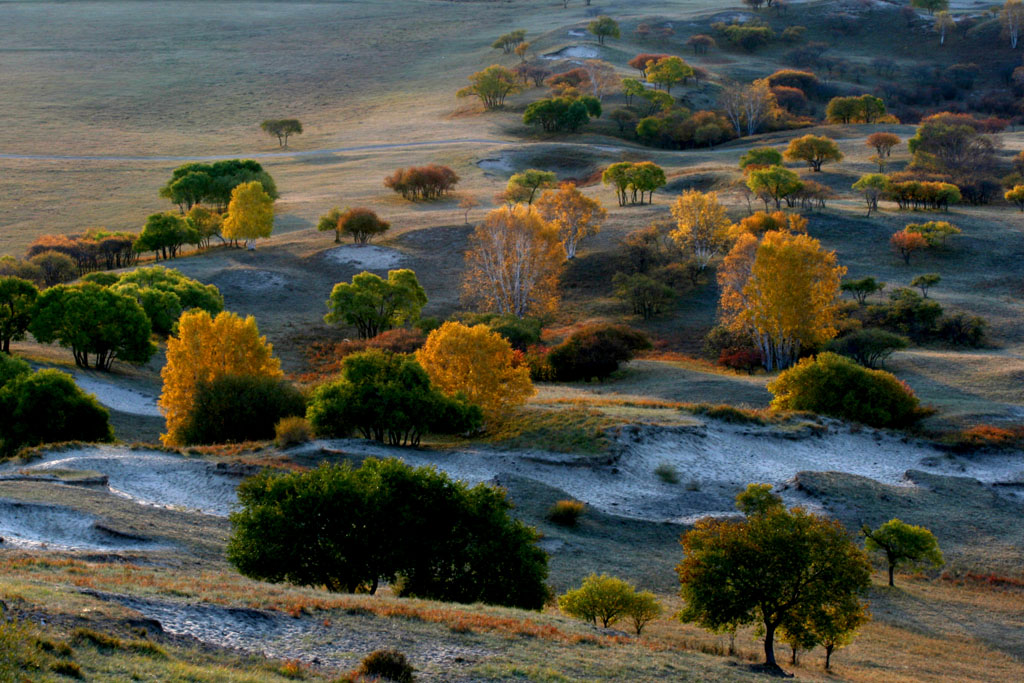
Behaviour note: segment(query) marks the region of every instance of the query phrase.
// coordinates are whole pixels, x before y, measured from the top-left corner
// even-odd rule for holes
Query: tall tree
[[[892,519],[874,530],[866,525],[861,529],[865,537],[865,544],[868,551],[884,553],[888,564],[888,586],[894,586],[894,569],[903,566],[926,566],[941,567],[944,563],[944,559],[935,537],[932,532],[923,527],[908,524],[898,519]]]
[[[0,277],[0,342],[3,353],[10,354],[10,342],[23,339],[31,321],[31,316],[34,304],[39,294],[39,289],[32,283],[19,277]]]
[[[776,105],[775,99],[767,80],[758,80],[747,86],[732,85],[725,89],[719,99],[719,104],[727,118],[735,128],[737,137],[745,135],[753,135],[758,132],[766,121],[771,117]]]
[[[222,229],[224,237],[231,240],[243,240],[247,242],[260,238],[268,238],[272,234],[274,219],[274,200],[264,190],[260,182],[253,181],[237,185],[232,191],[227,213],[224,219]]]
[[[558,177],[554,172],[535,169],[528,169],[521,172],[513,174],[508,181],[503,197],[505,201],[511,204],[521,202],[532,204],[537,195],[538,191],[554,187]]]
[[[158,405],[166,420],[167,433],[160,436],[163,445],[176,445],[195,399],[198,383],[209,382],[227,375],[244,375],[256,377],[281,378],[280,362],[272,356],[272,346],[259,333],[255,319],[250,316],[244,319],[233,313],[221,312],[214,318],[205,310],[192,310],[183,314],[179,320],[177,334],[168,339],[165,365],[161,372],[163,387]]]
[[[816,172],[820,172],[822,166],[825,162],[842,160],[843,156],[835,142],[830,138],[823,136],[807,135],[791,140],[784,154],[785,158],[792,161],[804,161]]]
[[[647,81],[665,89],[670,94],[673,86],[685,82],[694,75],[694,70],[679,57],[671,56],[660,59],[655,63],[647,66]]]
[[[133,247],[135,251],[140,252],[152,251],[165,259],[169,258],[175,258],[183,245],[188,244],[198,244],[201,239],[199,234],[185,219],[170,212],[164,212],[149,216],[139,236],[134,243]]]
[[[746,181],[747,187],[765,203],[765,211],[768,211],[769,201],[773,201],[777,210],[781,208],[781,202],[800,190],[804,185],[796,173],[780,166],[766,167],[751,171]]]
[[[369,338],[407,322],[417,320],[423,307],[427,302],[426,292],[420,285],[414,272],[408,269],[389,270],[387,281],[373,273],[363,272],[354,276],[351,283],[339,283],[334,286],[327,304],[329,311],[324,318],[327,323],[336,325],[347,324],[356,327],[361,338]]]
[[[271,119],[261,122],[260,128],[269,135],[276,136],[279,142],[279,147],[287,147],[289,136],[296,134],[300,134],[304,131],[301,122],[297,119]]]
[[[1006,0],[1003,8],[999,14],[999,20],[1003,27],[1003,34],[1008,38],[1011,48],[1016,49],[1019,41],[1021,29],[1024,25],[1024,3],[1020,0]]]
[[[701,269],[705,269],[710,262],[728,243],[730,221],[724,207],[719,203],[717,192],[704,193],[692,189],[680,195],[672,206],[671,211],[677,223],[677,227],[670,235],[681,246],[692,251]]]
[[[588,24],[588,31],[597,37],[600,45],[604,45],[605,39],[608,37],[619,39],[620,35],[620,28],[618,23],[612,18],[606,15],[601,15]]]
[[[553,309],[558,300],[557,281],[563,265],[564,251],[555,227],[544,221],[534,206],[519,204],[492,210],[476,228],[471,236],[466,258],[467,269],[463,285],[467,298],[478,301],[486,310],[523,317],[529,312],[545,312]]]
[[[461,89],[456,93],[457,97],[478,97],[486,109],[494,109],[503,105],[506,97],[510,94],[521,91],[522,87],[513,72],[507,68],[499,65],[493,65],[481,71],[476,72],[469,77],[471,84]]]
[[[776,496],[750,507],[743,521],[704,519],[682,537],[684,558],[677,568],[685,607],[680,615],[682,619],[714,630],[730,630],[744,624],[757,622],[764,639],[765,664],[777,670],[774,648],[776,631],[796,627],[810,613],[856,599],[870,584],[870,563],[839,523],[810,513],[799,507],[788,510]],[[747,491],[761,487],[752,483]]]
[[[571,260],[575,257],[579,243],[582,239],[598,233],[602,222],[607,217],[607,212],[598,201],[590,198],[579,191],[575,184],[570,182],[562,184],[557,191],[553,190],[546,190],[537,202],[537,209],[543,218],[555,226],[565,250],[566,258]]]
[[[944,45],[947,34],[953,31],[956,25],[952,17],[948,11],[940,11],[936,16],[936,20],[934,26],[934,30],[940,35],[940,46]]]

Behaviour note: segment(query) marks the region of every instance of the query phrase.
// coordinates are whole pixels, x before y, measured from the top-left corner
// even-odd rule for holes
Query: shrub
[[[717,360],[718,365],[738,371],[742,371],[751,374],[764,363],[760,352],[753,348],[743,348],[741,349],[731,349],[722,351]]]
[[[747,411],[725,404],[715,404],[701,403],[692,407],[693,414],[698,415],[703,415],[709,418],[733,424],[756,424],[761,425],[765,424],[765,420],[752,411]]]
[[[583,502],[574,500],[560,500],[551,506],[547,514],[547,518],[552,522],[558,525],[567,527],[576,525],[584,512],[586,507]]]
[[[559,381],[575,381],[606,378],[618,369],[620,363],[631,360],[638,351],[652,348],[646,335],[621,325],[600,324],[586,327],[575,333],[550,352],[548,359]]]
[[[514,349],[524,351],[529,347],[540,342],[543,324],[539,318],[521,318],[511,315],[496,316],[486,323],[493,331],[505,338]]]
[[[193,402],[179,431],[173,435],[175,442],[188,445],[270,440],[275,437],[274,427],[283,418],[300,416],[305,413],[305,401],[300,391],[289,383],[276,378],[245,375],[224,375],[209,381],[202,381],[197,384]]]
[[[890,293],[887,303],[869,306],[866,311],[865,325],[881,327],[900,334],[905,335],[918,342],[926,341],[932,338],[943,313],[941,305],[908,288],[897,288]]]
[[[614,275],[612,280],[615,296],[631,306],[633,313],[641,316],[645,321],[661,313],[671,303],[675,296],[674,290],[662,282],[642,273],[637,273],[630,275],[619,272]]]
[[[936,336],[943,341],[951,344],[974,347],[978,347],[984,345],[986,338],[987,322],[979,316],[972,316],[962,312],[958,312],[940,319],[936,332]]]
[[[84,674],[81,668],[77,663],[69,661],[56,661],[50,665],[50,671],[59,675],[80,680],[84,680]]]
[[[396,650],[377,650],[364,657],[358,669],[358,674],[368,677],[379,677],[395,683],[411,683],[414,679],[414,670],[404,654]]]
[[[661,613],[661,608],[652,594],[648,592],[637,593],[632,585],[621,579],[603,574],[599,575],[591,574],[582,583],[580,588],[569,591],[558,598],[558,607],[568,615],[596,624],[600,622],[603,628],[608,628],[624,617],[630,617],[638,636],[646,624]]]
[[[304,417],[298,416],[292,416],[280,419],[275,426],[275,434],[274,441],[276,446],[284,448],[301,443],[308,442],[312,437],[312,429],[308,421]]]
[[[877,328],[864,328],[853,332],[843,337],[831,341],[827,346],[827,350],[851,358],[863,366],[874,369],[884,364],[885,360],[895,351],[907,348],[910,340],[902,336]]]
[[[805,358],[767,385],[774,396],[771,404],[773,408],[791,410],[804,410],[879,427],[908,427],[925,415],[912,389],[888,372],[864,368],[847,358],[831,352],[825,352],[814,358]]]
[[[670,463],[666,462],[662,462],[655,468],[654,473],[663,483],[670,484],[677,484],[680,480],[678,471],[676,467]]]

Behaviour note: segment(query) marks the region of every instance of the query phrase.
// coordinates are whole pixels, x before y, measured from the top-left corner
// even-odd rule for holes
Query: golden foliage
[[[704,193],[692,189],[680,195],[671,207],[671,212],[677,223],[677,229],[671,233],[671,237],[681,246],[690,249],[702,267],[706,267],[711,260],[728,243],[730,221],[723,206],[719,203],[717,192]]]
[[[239,184],[233,189],[227,213],[223,221],[222,233],[225,238],[231,240],[241,239],[246,240],[270,237],[273,228],[274,214],[273,199],[267,194],[259,180]]]
[[[461,392],[473,403],[480,406],[489,421],[500,421],[535,393],[530,377],[529,367],[524,364],[515,366],[513,350],[505,338],[484,325],[466,326],[456,322],[446,322],[439,328],[431,332],[422,348],[416,352],[416,358],[436,386],[446,394],[452,396]]]
[[[519,204],[491,210],[471,235],[466,258],[467,267],[463,286],[466,297],[477,302],[486,310],[522,317],[529,312],[542,313],[550,311],[556,307],[558,300],[557,280],[564,262],[564,252],[555,227],[545,221],[533,206]]]
[[[161,442],[167,446],[176,445],[176,434],[185,422],[199,382],[208,382],[225,375],[246,375],[278,378],[283,376],[278,359],[272,357],[272,347],[259,333],[255,319],[250,316],[244,319],[234,313],[222,312],[213,319],[207,311],[193,310],[183,314],[179,321],[177,335],[168,339],[166,364],[161,372],[164,388],[157,404],[166,419],[168,433],[161,435]]]
[[[542,217],[555,226],[565,250],[566,258],[570,259],[574,258],[580,241],[584,238],[598,233],[602,221],[607,217],[607,212],[597,200],[587,197],[572,183],[563,183],[558,190],[546,190],[536,203],[537,208]]]

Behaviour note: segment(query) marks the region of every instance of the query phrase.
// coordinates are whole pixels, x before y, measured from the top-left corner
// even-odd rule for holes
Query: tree
[[[72,280],[77,276],[77,269],[73,260],[65,254],[51,250],[34,255],[29,259],[29,263],[41,271],[45,287],[49,287]]]
[[[841,283],[841,290],[852,294],[859,305],[864,306],[867,297],[875,293],[880,292],[886,287],[885,283],[879,282],[873,277],[867,277],[856,280],[848,281]]]
[[[390,223],[379,218],[375,212],[365,207],[355,207],[345,211],[338,219],[338,231],[342,234],[351,236],[354,243],[365,244],[371,241],[373,237],[383,234],[390,228]]]
[[[826,108],[826,120],[831,123],[846,123],[856,122],[871,123],[878,119],[886,114],[886,109],[883,99],[874,96],[865,94],[860,96],[836,97],[831,99]]]
[[[822,136],[808,135],[791,140],[789,145],[784,154],[785,158],[791,161],[804,161],[816,172],[820,172],[822,164],[828,161],[841,161],[843,156],[835,142],[830,138]]]
[[[601,15],[588,24],[588,31],[597,37],[600,45],[603,45],[607,37],[611,37],[617,39],[620,37],[620,29],[618,23],[610,17],[605,15]]]
[[[503,105],[506,97],[510,94],[521,91],[522,87],[511,70],[499,65],[493,65],[481,71],[476,72],[469,77],[470,85],[461,89],[456,93],[457,97],[478,97],[486,109],[491,110]]]
[[[237,186],[232,190],[227,212],[222,227],[224,237],[231,240],[241,239],[247,241],[271,237],[274,221],[274,200],[264,189],[260,181],[251,181]]]
[[[334,286],[327,304],[329,311],[324,318],[327,323],[335,325],[345,324],[355,326],[361,338],[366,339],[374,337],[381,332],[418,319],[421,311],[427,300],[425,290],[420,286],[414,272],[408,269],[390,270],[386,281],[374,273],[363,272],[354,276],[351,283],[339,283]]]
[[[903,260],[909,266],[912,254],[929,246],[928,242],[922,234],[910,231],[906,229],[894,233],[890,238],[890,244]]]
[[[628,614],[636,599],[636,589],[624,580],[604,574],[591,574],[584,579],[580,588],[571,590],[558,598],[559,609],[570,616],[585,620],[607,629]]]
[[[31,321],[32,312],[36,300],[39,295],[39,290],[32,282],[16,277],[5,276],[0,278],[0,343],[2,352],[10,355],[10,342],[23,339]]]
[[[629,275],[620,272],[615,274],[612,281],[615,295],[631,305],[634,313],[640,315],[644,320],[648,320],[661,312],[675,297],[675,291],[667,285],[643,273],[634,273]]]
[[[318,231],[325,232],[335,232],[335,243],[340,243],[342,231],[341,228],[341,220],[343,213],[340,208],[335,207],[319,218],[317,227]]]
[[[664,53],[641,53],[631,59],[626,63],[631,67],[638,70],[640,77],[646,79],[649,66],[663,59],[672,56]],[[623,84],[626,80],[630,80],[636,83],[640,83],[634,79],[624,79]]]
[[[774,200],[776,210],[781,208],[782,200],[792,195],[801,189],[803,184],[796,173],[779,165],[766,168],[758,169],[751,172],[746,181],[746,185],[752,192],[760,197],[765,205],[765,211],[768,210],[769,200]]]
[[[506,339],[483,324],[470,327],[457,322],[445,322],[441,327],[431,332],[423,346],[416,352],[415,357],[430,378],[431,382],[448,396],[462,395],[471,403],[480,407],[489,422],[500,422],[536,392],[530,379],[529,367],[524,364],[517,365],[512,347]]]
[[[891,133],[879,132],[870,134],[866,139],[865,144],[870,147],[874,148],[879,158],[889,158],[892,149],[899,145],[902,141],[899,136]]]
[[[804,358],[795,366],[785,371],[768,384],[768,390],[773,394],[772,407],[782,410],[804,410],[882,428],[900,428],[910,426],[925,414],[919,409],[919,401],[911,389],[888,372],[862,367],[849,358],[830,352],[824,352],[813,358]]]
[[[580,191],[573,182],[563,183],[557,190],[546,190],[535,204],[540,215],[556,228],[565,251],[566,258],[571,260],[575,257],[580,241],[599,232],[601,224],[608,214],[597,200],[589,198]]]
[[[211,382],[226,375],[270,378],[275,380],[283,377],[278,359],[272,356],[272,346],[259,333],[255,319],[250,316],[244,319],[234,313],[222,312],[213,317],[204,309],[184,312],[179,320],[177,334],[168,339],[166,352],[167,360],[161,372],[163,387],[158,405],[166,420],[167,433],[161,435],[161,441],[165,446],[177,445],[177,439],[195,401],[198,384]]]
[[[29,365],[19,359],[3,356],[0,361],[0,454],[6,457],[14,456],[20,448],[42,444],[70,441],[107,442],[113,441],[114,435],[109,423],[109,413],[93,396],[82,391],[68,374],[50,368],[32,372]]]
[[[690,190],[679,196],[671,208],[671,212],[677,223],[677,227],[670,235],[681,247],[691,250],[702,268],[706,268],[712,259],[727,245],[731,223],[724,207],[719,203],[717,192],[703,193],[696,190]]]
[[[854,597],[844,600],[825,605],[809,614],[807,623],[808,629],[814,640],[824,648],[826,655],[824,665],[826,671],[830,670],[831,657],[834,652],[852,642],[859,628],[871,619],[864,603]]]
[[[532,204],[538,191],[554,187],[558,177],[554,172],[530,169],[520,172],[512,175],[508,181],[505,193],[505,200],[510,203],[523,202],[527,204]]]
[[[940,36],[940,46],[944,45],[947,33],[952,32],[957,25],[948,11],[940,11],[936,16],[936,20],[934,25],[934,29]]]
[[[245,182],[258,181],[269,196],[274,199],[278,198],[276,186],[271,176],[256,161],[233,159],[214,162],[213,164],[194,163],[185,164],[173,170],[171,178],[160,190],[159,194],[177,204],[182,213],[189,211],[196,203],[207,203],[213,205],[219,213],[225,211],[235,187]]]
[[[870,585],[870,566],[864,552],[857,548],[839,523],[807,512],[799,507],[788,510],[780,503],[750,514],[742,521],[704,519],[682,537],[685,558],[677,567],[685,607],[680,615],[682,619],[715,630],[731,630],[740,625],[757,621],[763,634],[766,666],[778,669],[773,646],[777,630],[790,628],[815,610],[854,599]]]
[[[199,233],[189,225],[185,219],[172,213],[166,212],[149,216],[138,238],[133,245],[134,249],[139,252],[154,251],[164,259],[175,258],[184,244],[198,244],[200,240]]]
[[[430,164],[425,166],[404,168],[400,168],[384,180],[384,185],[398,193],[404,198],[414,201],[420,199],[428,200],[440,198],[449,192],[459,182],[459,177],[451,167],[435,164]]]
[[[720,309],[724,324],[735,330],[749,332],[762,357],[765,368],[771,370],[786,368],[799,358],[801,348],[819,346],[836,335],[839,283],[846,269],[838,265],[834,252],[826,252],[817,240],[805,234],[796,234],[785,231],[769,231],[758,244],[755,238],[738,240],[719,273],[721,294]]]
[[[1003,27],[1003,34],[1009,39],[1011,48],[1016,49],[1019,41],[1021,29],[1024,24],[1024,4],[1019,0],[1006,0],[1003,8],[999,14],[999,20]]]
[[[632,164],[629,169],[627,175],[628,183],[627,188],[631,193],[631,203],[637,203],[637,193],[639,193],[639,203],[643,205],[645,192],[648,196],[647,203],[653,203],[653,192],[667,184],[667,180],[664,171],[661,167],[649,161]]]
[[[859,180],[850,187],[859,192],[864,196],[868,209],[868,216],[874,211],[878,211],[878,200],[888,192],[890,187],[889,181],[887,177],[880,173],[864,174]]]
[[[16,277],[30,282],[38,286],[44,286],[45,280],[42,268],[28,261],[18,259],[9,255],[0,256],[0,277]]]
[[[223,216],[197,204],[190,209],[185,218],[188,225],[198,236],[198,244],[203,247],[209,247],[211,241],[214,236],[220,237],[223,223]]]
[[[991,137],[983,133],[981,123],[971,115],[943,112],[923,118],[914,136],[908,140],[908,147],[913,156],[913,165],[921,169],[951,175],[955,181],[965,183],[974,177],[988,173],[993,166],[995,145]]]
[[[750,149],[740,157],[739,167],[744,170],[749,169],[754,170],[758,168],[777,166],[781,166],[783,159],[782,153],[772,147],[756,147]]]
[[[186,418],[174,437],[175,442],[183,445],[233,443],[272,440],[275,435],[275,425],[284,417],[305,416],[306,408],[302,393],[294,386],[279,378],[245,375],[224,375],[209,381],[200,381],[196,386],[195,396]]]
[[[114,291],[134,298],[142,307],[150,321],[154,333],[165,336],[171,334],[182,312],[189,309],[202,309],[214,315],[223,310],[224,300],[216,286],[203,284],[193,279],[184,276],[179,271],[158,266],[153,266],[124,273],[108,284]]]
[[[927,10],[931,16],[937,10],[947,10],[949,5],[949,0],[911,0],[911,5],[914,7]]]
[[[913,287],[917,287],[921,290],[923,298],[928,298],[928,292],[929,288],[937,284],[941,281],[941,277],[938,273],[921,274],[913,278],[910,284]]]
[[[378,349],[370,349],[345,356],[338,380],[317,386],[310,396],[307,416],[316,433],[323,437],[345,437],[357,430],[363,437],[395,445],[417,446],[424,433],[448,434],[463,433],[478,428],[483,417],[480,408],[468,403],[464,397],[450,398],[433,386],[428,375],[412,356],[391,353]]]
[[[644,334],[624,326],[608,324],[595,324],[582,328],[571,335],[548,354],[548,360],[558,381],[589,381],[593,379],[604,379],[619,369],[620,363],[631,360],[638,351],[649,349],[652,345]]]
[[[716,42],[713,37],[703,34],[697,34],[689,38],[686,44],[692,47],[694,54],[706,54],[709,49],[716,46]]]
[[[627,609],[626,615],[629,619],[638,637],[642,634],[643,628],[649,623],[662,614],[663,608],[657,600],[654,594],[648,591],[640,591],[634,595]]]
[[[1023,213],[1024,211],[1024,185],[1016,185],[1004,194],[1005,199],[1016,204]]]
[[[774,96],[766,80],[758,80],[748,86],[733,85],[724,89],[719,99],[719,103],[725,115],[735,128],[737,137],[745,135],[754,135],[768,119],[776,105]]]
[[[115,359],[136,363],[147,362],[157,349],[151,341],[151,324],[143,309],[134,298],[91,283],[76,286],[57,285],[46,290],[36,299],[31,315],[29,330],[40,343],[55,342],[72,350],[76,365],[85,368],[90,367],[90,355],[97,370],[109,370]]]
[[[518,45],[522,44],[525,40],[526,30],[518,29],[502,35],[497,38],[491,46],[495,49],[502,49],[505,54],[511,54]]]
[[[674,85],[685,82],[694,75],[694,70],[679,57],[671,56],[662,58],[655,63],[648,65],[646,77],[647,81],[665,89],[669,94]]]
[[[468,217],[470,211],[480,205],[480,201],[471,195],[466,195],[461,200],[458,208],[464,212],[464,221],[468,226],[469,222]]]
[[[557,280],[563,266],[565,252],[555,227],[544,220],[534,206],[518,204],[491,210],[470,236],[463,287],[466,297],[479,303],[486,310],[523,317],[531,312],[547,312],[554,308],[558,300]]]
[[[907,567],[926,566],[941,567],[944,563],[944,558],[934,535],[926,528],[905,523],[898,519],[892,519],[874,530],[865,524],[862,531],[865,537],[865,547],[870,552],[884,552],[888,565],[888,586],[894,586],[894,571],[896,567]]]
[[[850,358],[868,368],[877,369],[895,351],[904,349],[909,346],[909,341],[904,337],[885,330],[874,328],[863,328],[854,331],[842,337],[833,340],[826,346],[827,350]]]
[[[279,140],[279,146],[283,148],[287,147],[288,139],[292,134],[300,134],[304,131],[301,122],[297,119],[269,119],[262,122],[260,126],[263,131]]]

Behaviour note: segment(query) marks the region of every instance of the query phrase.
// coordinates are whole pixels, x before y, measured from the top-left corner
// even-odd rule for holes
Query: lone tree
[[[420,312],[427,301],[426,293],[419,284],[414,271],[407,269],[389,271],[387,281],[374,273],[364,272],[354,276],[351,283],[339,283],[335,285],[327,303],[330,311],[324,316],[327,323],[336,325],[347,324],[356,327],[361,338],[367,339],[401,324],[418,319]]]
[[[703,519],[681,539],[685,554],[677,569],[686,606],[680,615],[683,620],[716,630],[731,630],[743,624],[759,622],[764,636],[765,663],[768,668],[779,669],[773,648],[778,629],[797,630],[809,614],[847,604],[869,587],[871,569],[867,558],[839,523],[810,513],[799,507],[787,510],[780,498],[771,494],[769,485],[751,484],[737,499],[737,505],[747,515],[743,521]]]
[[[506,203],[513,204],[521,202],[528,204],[532,204],[537,195],[538,191],[553,188],[558,179],[554,172],[535,169],[528,169],[513,175],[509,178],[504,194],[501,196]]]
[[[858,191],[864,196],[868,209],[868,216],[874,211],[878,211],[878,201],[889,189],[890,184],[888,178],[884,175],[880,173],[872,173],[864,175],[850,187]]]
[[[784,155],[787,160],[794,161],[804,161],[816,172],[820,172],[822,164],[829,161],[841,161],[843,156],[835,142],[830,138],[823,136],[806,135],[791,141]]]
[[[889,157],[893,148],[894,148],[902,142],[901,138],[897,135],[891,133],[881,132],[870,134],[866,139],[865,144],[875,149],[878,157]]]
[[[341,234],[350,235],[355,243],[366,244],[374,237],[382,234],[390,228],[390,223],[379,218],[375,212],[370,209],[362,207],[350,208],[338,218],[338,230]]]
[[[596,36],[600,45],[604,45],[605,38],[610,37],[617,39],[620,37],[620,28],[618,23],[613,19],[606,15],[601,15],[588,24],[588,28],[589,32]]]
[[[457,91],[456,97],[478,97],[486,109],[491,110],[503,105],[506,97],[510,94],[521,91],[523,87],[513,71],[500,65],[493,65],[481,71],[476,72],[469,77],[470,85]]]
[[[515,51],[516,47],[525,41],[526,30],[520,29],[499,36],[492,44],[492,48],[497,49],[502,49],[505,54],[510,54]]]
[[[879,282],[873,277],[866,277],[856,280],[848,281],[841,283],[841,290],[852,295],[860,306],[864,306],[867,297],[884,289],[886,285],[884,282]]]
[[[941,281],[941,276],[936,273],[930,273],[917,276],[913,278],[910,284],[913,287],[917,287],[921,290],[923,298],[928,298],[928,290],[933,286],[937,284]]]
[[[260,125],[261,129],[269,135],[277,137],[281,148],[287,147],[288,139],[292,134],[300,134],[304,131],[301,122],[297,119],[269,119],[264,121]]]
[[[930,15],[934,14],[935,11],[940,11],[947,10],[949,6],[949,0],[911,0],[911,5],[914,7],[927,10]]]
[[[885,553],[888,564],[888,586],[894,586],[894,571],[897,566],[902,567],[925,566],[941,567],[944,563],[944,559],[935,537],[932,532],[923,527],[911,525],[894,518],[873,530],[865,524],[862,531],[865,537],[865,546],[868,551]]]

